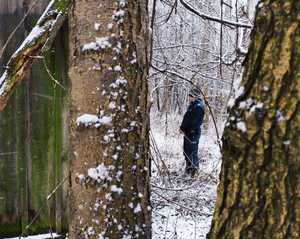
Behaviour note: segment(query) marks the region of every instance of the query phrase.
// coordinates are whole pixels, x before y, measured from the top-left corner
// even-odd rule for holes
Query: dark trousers
[[[184,144],[183,146],[185,159],[186,161],[186,169],[198,169],[199,167],[198,148],[200,136],[200,134],[196,134],[194,135],[184,136]]]

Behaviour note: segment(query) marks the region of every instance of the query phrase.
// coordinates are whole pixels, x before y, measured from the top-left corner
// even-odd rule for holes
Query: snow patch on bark
[[[101,30],[100,29],[101,24],[96,22],[94,24],[94,29],[97,31]]]
[[[88,171],[88,176],[93,179],[97,181],[102,181],[108,178],[109,178],[109,171],[107,167],[106,167],[103,163],[99,165],[95,168],[89,168]]]
[[[245,122],[238,122],[237,125],[237,129],[238,129],[243,132],[246,132],[247,130]]]
[[[136,207],[134,209],[134,213],[136,214],[142,211],[140,203],[138,203]]]
[[[253,113],[254,113],[256,109],[262,109],[264,105],[263,103],[259,102],[255,105],[254,105],[250,108],[250,112]]]
[[[76,122],[78,126],[82,124],[86,126],[90,126],[94,124],[98,123],[99,119],[97,115],[87,114],[83,114],[83,115],[77,118]]]
[[[108,48],[112,46],[110,42],[109,43],[109,39],[108,37],[104,37],[98,38],[98,36],[94,42],[92,42],[88,43],[83,46],[82,51],[93,50],[98,50]]]
[[[87,126],[91,126],[93,125],[98,128],[99,127],[102,125],[109,125],[111,123],[112,119],[110,116],[103,116],[99,118],[99,116],[91,114],[84,114],[80,116],[79,116],[76,121],[77,125],[83,125],[87,127]]]
[[[111,191],[114,192],[119,193],[117,194],[121,194],[123,191],[123,189],[122,188],[115,186],[117,185],[112,185],[111,187]]]

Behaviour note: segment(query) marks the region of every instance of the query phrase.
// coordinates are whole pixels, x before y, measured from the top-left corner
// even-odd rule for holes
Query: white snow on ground
[[[59,237],[59,235],[55,233],[52,234],[52,238],[50,233],[48,233],[48,234],[44,234],[33,236],[23,237],[7,238],[3,238],[6,239],[44,239],[55,238]]]
[[[200,239],[205,238],[210,227],[216,196],[216,189],[218,181],[220,162],[220,153],[213,127],[207,127],[211,130],[207,132],[203,131],[200,139],[199,148],[200,168],[198,176],[192,179],[184,174],[185,163],[182,151],[183,137],[178,130],[182,116],[169,117],[167,126],[165,117],[160,118],[153,115],[151,125],[152,132],[164,162],[167,168],[162,167],[163,162],[159,162],[161,174],[156,166],[159,160],[152,148],[152,152],[154,160],[152,163],[152,193],[151,198],[153,210],[152,215],[153,220],[152,229],[154,239],[172,238],[181,239]]]

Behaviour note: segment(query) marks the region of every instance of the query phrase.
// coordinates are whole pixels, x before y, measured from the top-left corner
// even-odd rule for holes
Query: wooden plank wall
[[[9,104],[3,113],[0,113],[0,238],[7,236],[15,236],[20,234],[42,207],[40,214],[37,220],[29,229],[28,233],[38,233],[46,231],[50,225],[58,232],[65,231],[67,226],[65,194],[66,190],[60,189],[52,200],[46,206],[46,197],[67,173],[68,168],[66,148],[67,138],[65,134],[66,130],[66,109],[65,105],[66,91],[52,82],[47,74],[42,60],[38,60],[27,80],[23,82],[10,100]],[[4,45],[9,35],[21,20],[33,0],[0,0],[0,49]],[[56,40],[54,48],[46,57],[49,68],[57,80],[67,87],[66,51],[67,40],[65,27]],[[15,51],[26,35],[31,29],[47,4],[49,0],[40,0],[24,23],[15,34],[0,60],[0,74],[2,74],[5,65],[11,53]]]

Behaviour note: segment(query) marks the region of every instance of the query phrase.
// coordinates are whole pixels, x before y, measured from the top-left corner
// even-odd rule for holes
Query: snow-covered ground
[[[152,218],[153,222],[152,226],[153,236],[154,239],[172,238],[185,239],[200,239],[205,237],[210,227],[216,195],[220,164],[220,153],[213,127],[208,127],[212,130],[203,133],[200,139],[199,148],[200,168],[198,176],[192,179],[184,174],[185,163],[182,151],[183,139],[178,130],[180,123],[181,117],[177,116],[169,117],[167,125],[165,122],[165,117],[152,116],[151,130],[159,151],[162,157],[157,157],[157,152],[152,148],[153,158],[155,162],[152,162],[152,195],[151,197],[153,209]],[[159,161],[160,169],[157,168],[158,162]],[[162,166],[164,160],[166,167]]]
[[[52,234],[52,236],[49,232],[48,234],[44,234],[32,236],[24,237],[7,238],[5,239],[44,239],[55,238],[59,238],[60,236],[55,233]]]

